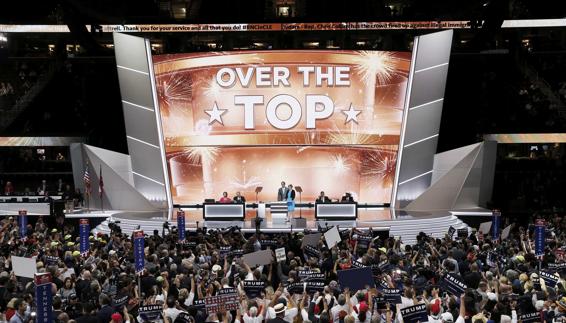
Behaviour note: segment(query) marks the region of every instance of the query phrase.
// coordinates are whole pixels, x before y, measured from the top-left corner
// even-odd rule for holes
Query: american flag
[[[100,164],[100,169],[99,186],[99,193],[100,197],[102,197],[104,190],[104,186],[102,172],[102,168]]]
[[[85,191],[88,195],[90,193],[91,189],[91,182],[88,165],[86,165],[86,166],[83,178],[84,183],[85,187]]]

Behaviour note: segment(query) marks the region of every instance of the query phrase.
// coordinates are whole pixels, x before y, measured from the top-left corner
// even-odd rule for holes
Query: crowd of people
[[[29,91],[37,81],[40,75],[44,73],[46,68],[46,64],[42,62],[31,62],[24,61],[20,62],[10,62],[1,64],[0,67],[5,72],[0,79],[0,110],[8,110],[18,99]]]
[[[0,310],[7,322],[32,322],[36,309],[33,280],[15,274],[11,256],[36,257],[37,273],[50,273],[52,277],[52,294],[53,318],[55,322],[257,322],[349,322],[404,322],[402,310],[421,304],[425,306],[428,322],[527,322],[524,315],[538,315],[534,322],[563,322],[566,318],[566,300],[564,256],[566,218],[554,216],[547,219],[544,255],[539,258],[534,255],[534,226],[514,227],[506,239],[492,240],[490,235],[479,234],[475,229],[465,237],[447,235],[441,240],[420,233],[416,245],[405,245],[399,238],[380,239],[370,231],[340,230],[341,241],[329,248],[323,234],[319,240],[303,244],[314,232],[263,234],[243,234],[236,226],[222,230],[202,228],[186,234],[185,241],[180,241],[176,227],[161,234],[157,231],[144,237],[144,265],[140,275],[136,275],[133,236],[123,233],[118,224],[111,225],[111,234],[89,234],[89,255],[80,255],[77,231],[73,224],[59,222],[56,227],[48,227],[40,217],[35,224],[28,224],[24,236],[20,236],[17,221],[11,217],[0,221]],[[370,266],[373,280],[355,291],[342,279],[341,272]],[[242,255],[268,249],[273,250],[271,263],[258,266],[246,263]],[[233,308],[217,304],[213,311],[209,305],[216,297],[227,292],[237,293],[237,304]],[[460,296],[444,283],[447,274],[465,285]],[[253,293],[246,287],[251,280],[261,289]],[[149,316],[146,308],[158,308],[158,316]],[[398,300],[382,297],[397,290]],[[319,282],[318,287],[310,288],[313,280]]]

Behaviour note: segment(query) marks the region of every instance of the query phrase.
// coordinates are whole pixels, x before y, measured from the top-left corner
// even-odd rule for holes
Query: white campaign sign
[[[482,232],[482,234],[488,234],[491,228],[492,222],[493,221],[489,221],[487,222],[481,223],[479,227],[479,232]]]
[[[276,258],[277,262],[284,261],[286,261],[286,252],[284,246],[283,248],[279,248],[275,250]]]
[[[504,228],[502,232],[501,237],[502,240],[507,239],[510,233],[510,231],[512,227],[512,225],[510,225],[505,228]]]
[[[36,272],[36,258],[31,258],[12,256],[11,259],[13,269],[16,276],[24,277],[33,279]]]
[[[332,248],[333,247],[337,244],[341,242],[341,239],[340,234],[337,227],[335,226],[326,232],[324,235],[328,248]]]

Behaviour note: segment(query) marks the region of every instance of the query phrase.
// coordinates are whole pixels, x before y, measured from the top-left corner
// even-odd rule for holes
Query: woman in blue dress
[[[288,185],[287,200],[288,212],[293,212],[295,207],[295,201],[294,203],[295,197],[295,191],[292,184],[290,184]]]

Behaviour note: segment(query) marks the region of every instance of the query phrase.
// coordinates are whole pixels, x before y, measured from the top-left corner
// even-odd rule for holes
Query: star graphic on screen
[[[213,106],[212,110],[205,110],[204,112],[208,114],[210,116],[209,125],[214,124],[212,123],[217,122],[223,125],[222,117],[221,116],[228,110],[226,109],[219,109],[216,102],[215,102]]]
[[[345,124],[351,122],[349,121],[353,121],[357,124],[358,123],[357,116],[363,111],[359,110],[355,110],[352,104],[350,104],[350,106],[348,110],[342,110],[341,112],[345,114],[346,115],[346,119]]]

